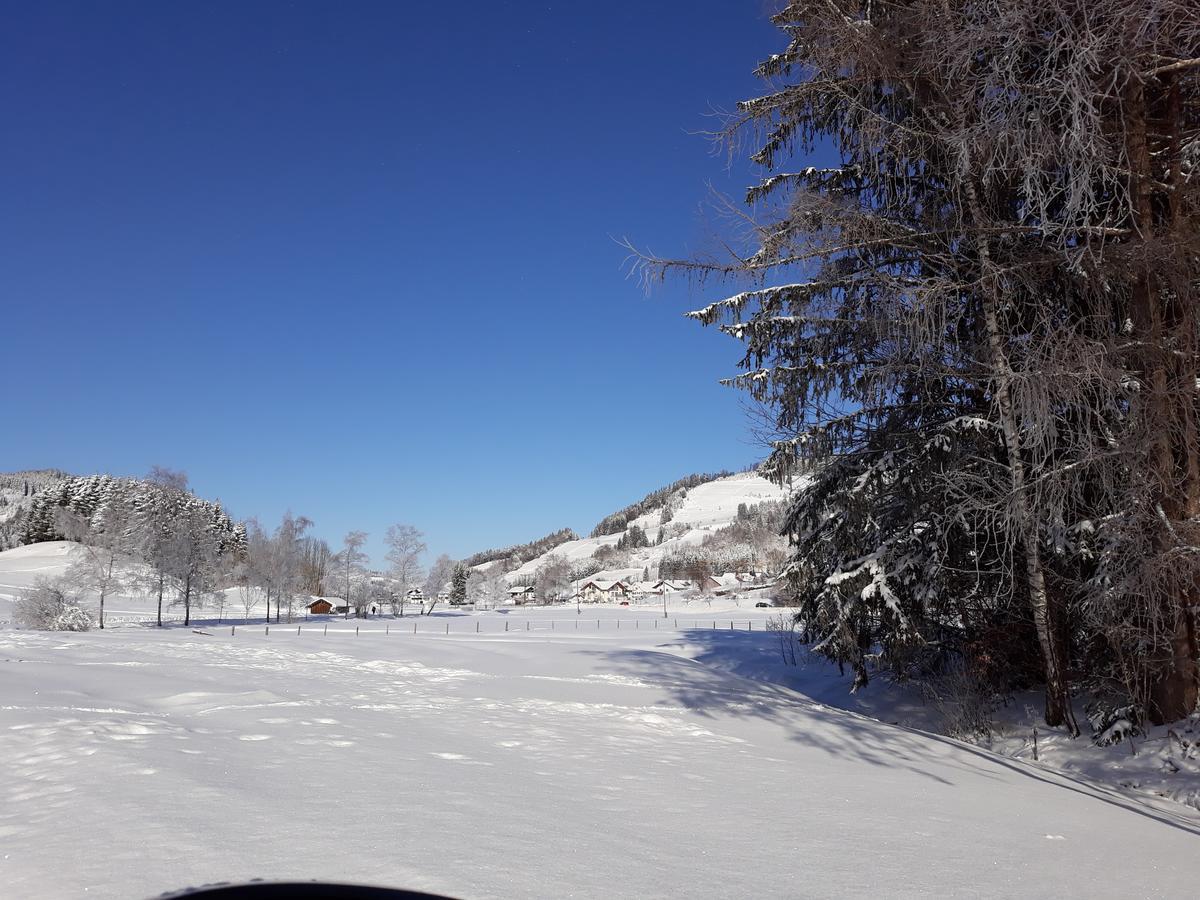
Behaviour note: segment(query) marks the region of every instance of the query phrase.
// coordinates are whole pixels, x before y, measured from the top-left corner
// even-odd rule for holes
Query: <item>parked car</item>
[[[769,602],[764,601],[760,601],[755,604],[755,608],[769,608],[772,604]]]

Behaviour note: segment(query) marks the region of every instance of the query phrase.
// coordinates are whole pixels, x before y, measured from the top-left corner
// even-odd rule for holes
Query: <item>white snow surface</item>
[[[135,898],[220,881],[312,878],[400,886],[464,897],[665,897],[1192,896],[1200,877],[1200,819],[1181,806],[1145,802],[964,744],[823,705],[800,691],[743,677],[735,670],[772,654],[763,611],[729,610],[715,630],[696,613],[561,608],[390,620],[310,622],[297,626],[173,628],[129,627],[65,635],[0,630],[0,799],[0,894],[16,898]]]

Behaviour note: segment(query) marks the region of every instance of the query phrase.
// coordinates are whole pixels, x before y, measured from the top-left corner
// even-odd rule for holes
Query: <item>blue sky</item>
[[[715,124],[709,114],[757,91],[752,67],[781,43],[760,2],[625,2],[604,3],[7,3],[0,38],[0,271],[7,370],[0,469],[58,467],[74,472],[144,473],[154,463],[187,470],[197,491],[272,525],[286,508],[307,515],[333,544],[351,527],[370,531],[373,554],[388,523],[409,522],[424,530],[431,551],[456,555],[530,539],[562,526],[589,529],[601,516],[686,473],[744,466],[759,459],[738,395],[716,383],[737,361],[736,343],[681,319],[681,312],[712,298],[675,284],[646,297],[625,274],[620,235],[662,253],[685,253],[705,243],[707,183],[739,195],[752,171],[739,163],[730,171],[698,132]]]

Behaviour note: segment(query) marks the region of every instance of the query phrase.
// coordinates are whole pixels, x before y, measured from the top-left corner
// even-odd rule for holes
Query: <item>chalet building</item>
[[[509,602],[518,605],[524,605],[535,600],[535,590],[534,586],[525,585],[509,587],[507,591]]]
[[[307,605],[307,609],[310,614],[317,615],[325,615],[334,613],[334,605],[328,600],[324,598],[317,598]]]
[[[693,588],[692,582],[685,580],[660,579],[651,586],[650,592],[655,594],[674,593],[678,593],[688,591]]]
[[[630,587],[624,581],[588,580],[579,589],[579,598],[582,602],[595,603],[628,601],[630,594]]]

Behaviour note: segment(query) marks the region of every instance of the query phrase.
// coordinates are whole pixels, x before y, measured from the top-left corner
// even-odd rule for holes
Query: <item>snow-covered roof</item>
[[[587,580],[580,587],[580,592],[590,586],[594,587],[597,591],[608,592],[618,587],[623,590],[628,590],[628,586],[625,582],[618,580],[614,581],[602,580]]]
[[[686,580],[679,580],[661,579],[653,583],[653,590],[676,592],[689,590],[693,586],[691,582]]]

